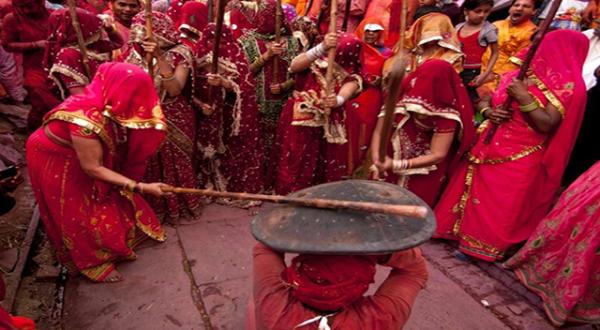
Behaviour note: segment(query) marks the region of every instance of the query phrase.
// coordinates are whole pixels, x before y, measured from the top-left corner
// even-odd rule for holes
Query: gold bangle
[[[531,112],[539,108],[539,106],[538,102],[534,100],[534,101],[529,104],[525,105],[519,105],[521,112],[526,113]]]
[[[488,106],[486,106],[479,110],[479,112],[483,117],[485,112],[485,111],[492,110],[492,108]]]
[[[160,74],[161,79],[164,80],[170,80],[174,78],[175,76],[176,75],[172,72],[169,74],[165,75],[161,73]]]
[[[138,184],[134,181],[133,180],[126,182],[124,185],[124,189],[130,192],[134,192],[135,186]]]

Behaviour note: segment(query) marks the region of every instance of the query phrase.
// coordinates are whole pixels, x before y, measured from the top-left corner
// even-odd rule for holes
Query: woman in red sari
[[[23,67],[24,86],[27,91],[32,108],[28,116],[28,129],[34,130],[41,125],[44,114],[59,104],[59,100],[51,91],[47,83],[47,73],[43,65],[44,52],[47,42],[46,40],[50,33],[48,21],[50,14],[46,8],[44,0],[15,0],[11,2],[15,11],[4,17],[2,24],[2,45],[5,50],[22,56],[20,63]]]
[[[119,260],[132,260],[137,257],[132,249],[136,243],[136,230],[158,241],[165,241],[165,234],[152,210],[143,198],[142,193],[161,197],[164,184],[136,182],[142,179],[147,159],[156,152],[165,135],[166,125],[152,82],[146,73],[134,65],[119,63],[108,63],[100,66],[94,79],[82,94],[71,97],[44,117],[44,126],[33,133],[27,141],[26,152],[29,174],[44,226],[50,240],[56,250],[59,261],[73,272],[79,272],[94,281],[107,282],[122,280],[121,276],[115,269],[115,262]]]
[[[380,171],[392,170],[391,174],[386,177],[386,181],[398,184],[410,190],[432,207],[436,204],[444,184],[455,164],[466,153],[474,138],[473,112],[468,94],[459,76],[449,62],[439,59],[429,59],[404,78],[401,86],[402,93],[395,109],[394,128],[388,148],[388,154],[384,163],[379,163],[379,145],[383,118],[381,113],[371,143],[373,162]]]
[[[154,12],[152,21],[154,41],[144,41],[146,33],[145,13],[141,12],[134,17],[131,29],[130,49],[126,61],[140,66],[146,70],[147,64],[145,57],[145,53],[152,53],[156,63],[154,67],[154,79],[155,87],[158,92],[168,126],[168,135],[158,154],[149,161],[146,175],[146,179],[152,181],[160,181],[175,186],[191,188],[197,188],[198,184],[194,168],[195,164],[196,140],[196,112],[190,103],[194,74],[194,62],[192,50],[185,44],[179,44],[178,35],[171,19],[163,13]],[[199,215],[202,206],[200,198],[195,194],[165,196],[159,199],[151,199],[150,202],[157,213],[162,217],[173,220],[184,218],[192,218]]]
[[[509,248],[520,242],[527,240],[549,208],[560,185],[560,181],[579,129],[586,100],[586,90],[581,73],[589,42],[582,33],[571,31],[555,31],[547,34],[540,45],[532,62],[525,82],[516,81],[518,70],[504,74],[499,88],[493,95],[489,106],[482,104],[484,116],[490,119],[480,126],[478,139],[454,175],[435,210],[437,218],[436,236],[459,241],[460,251],[483,260],[493,261],[502,259]],[[490,121],[501,123],[490,144],[485,144],[484,140],[491,126]],[[499,108],[510,95],[514,97],[510,112]],[[570,51],[569,56],[563,55],[566,49]],[[524,58],[525,52],[521,52],[520,59]]]
[[[346,120],[348,132],[349,154],[348,175],[352,174],[356,168],[360,166],[364,161],[371,142],[371,137],[377,121],[377,116],[381,109],[383,102],[382,83],[382,73],[384,64],[387,59],[393,55],[392,51],[384,46],[385,33],[381,19],[374,17],[363,19],[354,34],[363,42],[360,58],[362,71],[361,72],[364,82],[363,91],[352,102],[352,106],[348,110]]]
[[[277,2],[273,0],[266,0],[259,3],[257,12],[254,18],[254,29],[245,32],[238,40],[246,57],[253,75],[256,82],[256,99],[259,106],[262,140],[267,157],[264,165],[267,187],[272,184],[273,178],[269,176],[268,164],[280,114],[294,87],[294,79],[288,69],[292,60],[298,53],[300,49],[297,39],[292,36],[290,29],[282,16],[282,27],[281,40],[278,44],[274,42],[275,32],[275,19]],[[278,58],[278,66],[276,70],[274,57]]]
[[[275,192],[279,194],[287,194],[320,183],[340,180],[348,174],[348,144],[345,120],[347,109],[353,102],[345,102],[360,92],[362,87],[361,68],[359,58],[361,50],[361,43],[354,35],[344,34],[340,38],[335,34],[328,34],[323,42],[310,50],[297,56],[292,62],[290,71],[304,74],[298,78],[296,90],[283,109],[279,123],[274,150],[272,167],[276,172]],[[334,74],[334,89],[332,94],[324,95],[326,86],[325,75],[328,63],[324,60],[327,49],[337,47],[336,52]]]
[[[50,68],[49,75],[60,91],[63,100],[70,95],[82,93],[85,86],[89,84],[99,65],[110,60],[112,51],[121,47],[124,42],[119,34],[113,26],[112,19],[104,22],[94,14],[81,9],[77,9],[77,15],[86,49],[89,74],[82,64],[82,55],[78,46],[77,37],[72,23],[70,14],[67,9],[62,9],[52,13],[50,20],[50,26],[51,34],[48,39],[49,43],[45,55],[46,66]],[[104,30],[110,39],[106,40],[102,38]]]
[[[201,185],[220,191],[229,191],[259,193],[263,187],[262,164],[264,152],[260,137],[258,118],[259,114],[254,91],[254,82],[244,55],[229,29],[224,25],[220,42],[218,74],[211,74],[212,54],[215,31],[215,24],[210,24],[204,30],[197,51],[200,56],[197,61],[197,81],[194,95],[196,104],[201,108],[202,115],[199,115],[197,142],[201,158],[198,169]],[[252,204],[234,201],[236,206],[248,206]]]
[[[545,311],[551,322],[558,328],[567,322],[600,324],[600,296],[597,291],[600,286],[600,256],[597,251],[600,246],[600,160],[565,190],[551,212],[542,220],[525,245],[518,253],[506,262],[505,266],[514,270],[519,279],[526,287],[535,292],[542,298]]]

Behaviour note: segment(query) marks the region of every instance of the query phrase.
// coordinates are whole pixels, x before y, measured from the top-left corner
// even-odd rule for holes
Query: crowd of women
[[[581,23],[547,33],[533,57],[524,80],[516,79],[538,27],[533,21],[539,4],[533,0],[513,0],[506,18],[493,23],[486,21],[495,3],[490,0],[465,0],[458,12],[455,4],[424,0],[409,5],[405,37],[399,33],[399,5],[393,0],[351,1],[350,12],[341,3],[338,25],[347,31],[328,32],[327,1],[281,5],[274,0],[228,1],[221,31],[208,18],[217,14],[202,1],[155,1],[150,15],[137,0],[110,0],[106,9],[103,2],[79,0],[76,11],[77,30],[70,10],[38,0],[14,0],[2,26],[3,57],[22,66],[24,91],[13,78],[0,75],[5,91],[17,102],[23,102],[26,90],[32,108],[27,121],[31,132],[26,148],[28,168],[44,226],[62,264],[94,281],[109,282],[123,279],[115,268],[116,261],[136,258],[133,249],[145,236],[161,241],[166,238],[160,223],[199,216],[204,200],[195,195],[170,193],[172,187],[207,188],[222,191],[287,194],[320,183],[356,178],[380,179],[408,188],[436,211],[437,223],[436,238],[457,241],[460,255],[490,261],[506,260],[526,241],[525,246],[504,265],[514,269],[524,284],[542,296],[549,316],[556,325],[569,321],[600,322],[598,251],[600,244],[598,165],[598,150],[594,151],[593,108],[596,103],[600,30],[580,32]],[[383,136],[383,106],[388,71],[398,69],[397,61],[406,64],[396,104],[391,135]],[[593,0],[583,7],[560,9],[556,20],[577,19],[591,25],[588,15],[596,6]],[[567,173],[573,178],[589,168],[556,202],[572,150],[575,155]],[[335,50],[332,81],[327,80],[329,50]],[[219,203],[248,208],[253,203],[219,199]],[[379,155],[380,142],[388,140],[387,155]]]

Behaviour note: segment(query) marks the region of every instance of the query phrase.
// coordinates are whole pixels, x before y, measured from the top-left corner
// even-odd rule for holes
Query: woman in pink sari
[[[600,296],[597,291],[600,286],[600,256],[597,251],[600,246],[600,160],[565,190],[551,212],[542,220],[525,245],[519,252],[505,263],[506,267],[513,269],[522,283],[541,297],[545,311],[551,322],[558,327],[568,322],[600,324]]]
[[[483,105],[481,110],[489,120],[483,123],[479,130],[479,138],[453,177],[436,208],[437,224],[436,236],[459,241],[460,251],[483,260],[493,261],[502,259],[510,247],[529,238],[533,231],[549,209],[559,187],[561,179],[581,123],[586,99],[586,90],[581,73],[589,42],[582,33],[571,31],[556,31],[546,34],[532,62],[525,82],[515,80],[518,70],[504,74],[498,90],[494,93],[489,106]],[[491,126],[491,122],[501,123],[490,144],[483,143]],[[499,109],[509,95],[515,97],[510,111]],[[570,51],[569,56],[563,55],[566,49]],[[521,52],[521,60],[526,52]]]
[[[134,65],[119,63],[108,63],[100,66],[94,79],[80,95],[72,96],[44,117],[44,126],[33,133],[27,141],[26,152],[29,174],[44,227],[61,263],[74,273],[79,272],[93,281],[108,282],[122,280],[121,276],[115,269],[115,262],[121,260],[132,260],[137,257],[132,248],[140,241],[136,237],[136,232],[160,241],[165,241],[165,234],[152,210],[143,198],[142,194],[161,196],[166,185],[159,183],[142,183],[146,162],[150,156],[156,152],[165,135],[166,125],[152,82],[146,73]]]
[[[290,70],[302,74],[296,81],[297,86],[292,96],[285,105],[279,121],[272,160],[276,176],[275,192],[279,194],[287,194],[317,184],[340,180],[348,175],[348,145],[345,116],[352,102],[345,102],[360,93],[363,81],[360,75],[361,66],[359,59],[362,44],[354,35],[344,34],[340,38],[335,34],[328,34],[323,42],[310,50],[297,56],[292,62]],[[325,96],[327,61],[324,59],[327,49],[337,47],[336,52],[334,72],[334,89],[332,94]]]
[[[262,163],[264,152],[260,137],[258,108],[254,91],[255,85],[244,55],[228,27],[223,27],[220,46],[218,74],[211,74],[213,43],[214,45],[215,25],[210,23],[203,31],[201,40],[198,45],[197,52],[200,56],[197,60],[197,81],[194,95],[195,101],[202,113],[199,117],[198,126],[197,145],[199,149],[199,173],[200,185],[220,191],[228,191],[258,193],[263,189]],[[252,203],[240,203],[240,201],[226,202],[238,206],[248,206]]]
[[[158,92],[168,126],[168,135],[158,154],[149,161],[146,178],[151,181],[160,181],[175,186],[190,188],[197,188],[198,184],[194,168],[196,160],[196,112],[190,102],[194,76],[194,59],[192,51],[187,44],[179,43],[178,33],[171,19],[163,13],[153,11],[153,41],[144,41],[146,33],[146,18],[145,13],[141,12],[134,17],[131,28],[130,49],[125,61],[147,68],[146,53],[152,53],[156,63],[154,67],[154,79],[155,87]],[[155,210],[160,216],[170,220],[177,220],[181,218],[193,218],[201,213],[201,199],[196,194],[166,196],[159,199],[151,199],[150,202]]]
[[[73,27],[69,10],[62,9],[52,13],[50,20],[50,26],[51,34],[48,39],[49,43],[46,50],[45,59],[46,65],[49,69],[49,76],[55,82],[63,100],[70,95],[82,93],[85,86],[89,84],[99,65],[110,60],[112,51],[121,47],[124,41],[120,35],[110,22],[105,23],[92,13],[81,9],[77,9],[77,15],[86,49],[89,74],[83,65],[81,53],[77,41],[77,36]],[[104,30],[110,39],[106,40],[102,38]]]
[[[402,93],[396,105],[394,119],[394,128],[388,148],[388,154],[384,163],[379,163],[379,145],[383,121],[383,113],[381,113],[374,132],[371,145],[373,162],[379,170],[392,171],[385,177],[386,181],[400,185],[414,193],[431,206],[435,205],[447,180],[458,162],[467,151],[474,139],[473,111],[469,97],[460,77],[455,71],[451,63],[439,59],[428,59],[415,70],[406,76],[401,85]]]

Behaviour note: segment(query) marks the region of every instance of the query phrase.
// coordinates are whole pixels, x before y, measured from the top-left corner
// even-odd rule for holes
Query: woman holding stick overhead
[[[488,261],[494,261],[504,258],[509,248],[527,239],[548,210],[557,190],[581,123],[586,99],[586,92],[581,73],[589,42],[582,33],[571,31],[553,31],[545,36],[533,58],[524,82],[516,79],[518,70],[503,74],[498,90],[494,93],[490,104],[480,104],[480,110],[488,120],[481,125],[477,141],[457,170],[436,208],[438,224],[436,236],[458,241],[461,252]],[[484,143],[492,122],[499,125],[490,143]],[[514,98],[507,111],[500,107],[508,97]],[[518,57],[517,64],[521,62],[525,57],[523,51]],[[564,56],[563,49],[571,49],[569,56]]]

